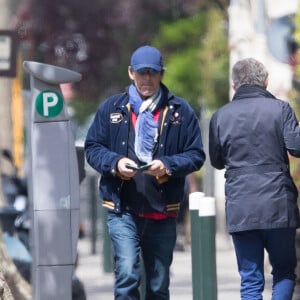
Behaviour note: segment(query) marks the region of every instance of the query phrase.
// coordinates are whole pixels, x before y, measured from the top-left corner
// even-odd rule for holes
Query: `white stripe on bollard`
[[[192,210],[198,210],[200,206],[200,203],[205,195],[203,192],[192,192],[194,193],[190,193],[189,198],[189,209]]]
[[[199,211],[199,216],[201,217],[210,216],[214,216],[216,215],[215,202],[215,198],[211,197],[202,197],[200,201],[199,201],[200,203],[198,207]]]

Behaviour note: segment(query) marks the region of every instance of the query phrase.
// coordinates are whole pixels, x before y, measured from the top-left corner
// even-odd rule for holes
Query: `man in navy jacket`
[[[100,190],[103,206],[108,207],[108,227],[114,251],[115,269],[115,299],[140,299],[139,290],[141,275],[139,258],[142,253],[146,276],[146,299],[151,300],[169,299],[169,271],[176,239],[176,219],[184,193],[185,178],[189,173],[199,170],[205,159],[198,119],[186,101],[173,95],[161,82],[164,71],[161,54],[155,47],[144,46],[137,49],[132,55],[128,73],[132,83],[124,93],[109,97],[100,105],[85,141],[85,152],[88,163],[101,174]]]
[[[226,169],[225,176],[226,216],[227,230],[232,236],[238,263],[238,267],[241,278],[241,298],[245,300],[261,300],[264,287],[264,248],[268,253],[272,268],[273,282],[273,291],[272,300],[285,300],[292,299],[295,281],[295,269],[297,262],[296,258],[295,241],[296,228],[299,227],[299,212],[297,204],[298,193],[290,174],[288,153],[300,158],[300,128],[294,112],[287,102],[277,99],[266,90],[268,81],[268,73],[264,65],[251,57],[237,62],[233,67],[232,72],[233,86],[236,91],[232,101],[221,108],[213,115],[210,123],[209,148],[211,164],[218,169]]]

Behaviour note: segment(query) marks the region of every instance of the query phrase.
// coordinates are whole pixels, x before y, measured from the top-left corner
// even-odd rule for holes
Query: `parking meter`
[[[29,192],[31,197],[32,231],[31,235],[33,260],[32,276],[33,288],[33,299],[40,300],[65,300],[72,299],[72,291],[71,284],[77,252],[77,245],[79,226],[79,182],[77,158],[74,139],[69,118],[60,87],[60,83],[69,83],[81,80],[81,74],[61,67],[29,61],[25,61],[22,66],[30,75],[31,99],[31,126],[29,134],[30,144]]]

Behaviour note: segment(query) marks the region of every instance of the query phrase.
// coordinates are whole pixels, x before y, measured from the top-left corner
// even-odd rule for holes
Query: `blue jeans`
[[[140,254],[142,256],[144,265],[146,282],[145,300],[169,300],[169,270],[172,262],[174,249],[176,240],[176,218],[171,218],[160,220],[152,220],[139,217],[124,211],[121,215],[110,212],[108,214],[108,226],[109,234],[111,238],[114,252],[115,270],[115,299],[120,300],[140,300],[139,287],[141,280]]]
[[[232,236],[237,258],[238,267],[241,278],[241,300],[261,300],[265,282],[264,275],[264,248],[268,253],[270,263],[272,267],[273,282],[272,293],[272,300],[291,300],[293,293],[296,279],[295,270],[297,264],[295,242],[296,230],[293,228],[288,228],[284,229],[255,230],[233,233]]]

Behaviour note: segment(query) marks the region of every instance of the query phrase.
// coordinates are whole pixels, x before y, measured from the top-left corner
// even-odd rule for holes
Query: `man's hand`
[[[143,172],[145,173],[156,177],[160,177],[165,175],[166,173],[166,168],[162,161],[160,160],[154,160],[151,162],[151,166],[145,171]]]
[[[135,162],[134,161],[130,159],[125,157],[125,158],[120,159],[117,164],[117,168],[119,172],[122,176],[129,177],[133,177],[135,175],[136,171],[131,169],[125,166],[128,164],[132,165],[137,166]]]

